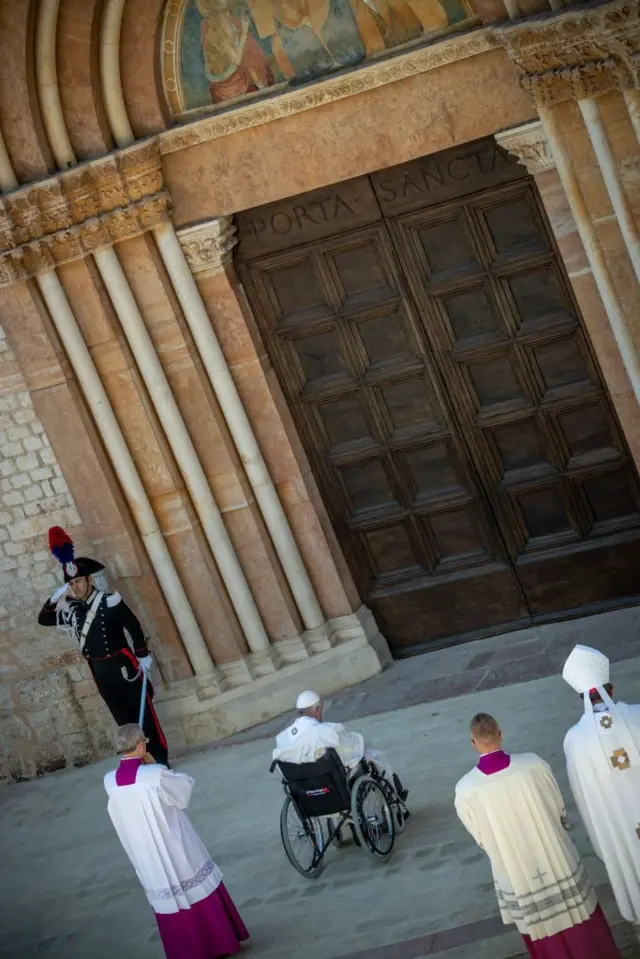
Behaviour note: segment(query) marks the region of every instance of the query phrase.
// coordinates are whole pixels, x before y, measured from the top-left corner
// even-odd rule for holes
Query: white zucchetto
[[[317,705],[321,702],[321,697],[314,691],[308,690],[301,693],[298,697],[296,703],[296,709],[301,710],[310,708]]]

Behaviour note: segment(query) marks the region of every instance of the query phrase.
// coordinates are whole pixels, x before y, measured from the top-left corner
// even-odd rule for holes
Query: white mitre
[[[585,646],[577,645],[568,658],[563,669],[563,679],[577,692],[583,694],[585,715],[602,748],[603,763],[602,768],[617,776],[623,773],[626,769],[640,767],[640,752],[624,718],[604,687],[609,681],[609,659],[598,650]],[[592,689],[596,689],[612,721],[606,725],[602,724],[600,714],[595,712],[589,693]]]
[[[609,660],[604,654],[593,648],[582,645],[576,645],[566,661],[562,673],[563,679],[579,694],[586,693],[592,689],[604,686],[609,680]]]

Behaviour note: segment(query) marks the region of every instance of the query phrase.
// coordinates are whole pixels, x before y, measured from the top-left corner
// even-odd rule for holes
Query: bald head
[[[482,754],[494,751],[501,748],[502,734],[497,722],[494,717],[486,713],[477,713],[472,719],[470,725],[471,742],[478,752]]]

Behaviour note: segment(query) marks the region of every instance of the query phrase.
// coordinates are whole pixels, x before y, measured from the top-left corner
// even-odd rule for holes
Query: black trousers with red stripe
[[[94,659],[89,661],[98,690],[118,726],[128,723],[138,723],[142,689],[142,677],[136,677],[138,670],[138,662],[129,649],[124,650],[107,659]],[[153,689],[149,681],[147,687],[145,713],[143,725],[145,734],[149,741],[148,751],[158,763],[168,765],[168,750],[166,740],[153,705]]]

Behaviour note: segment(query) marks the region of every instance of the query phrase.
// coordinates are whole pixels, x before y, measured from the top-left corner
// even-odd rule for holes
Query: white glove
[[[57,603],[60,598],[65,595],[69,588],[69,585],[65,583],[65,584],[55,591],[52,595],[50,599],[50,603]]]
[[[151,668],[152,664],[152,657],[150,654],[144,657],[140,657],[138,660],[140,666],[144,673],[148,673]]]

